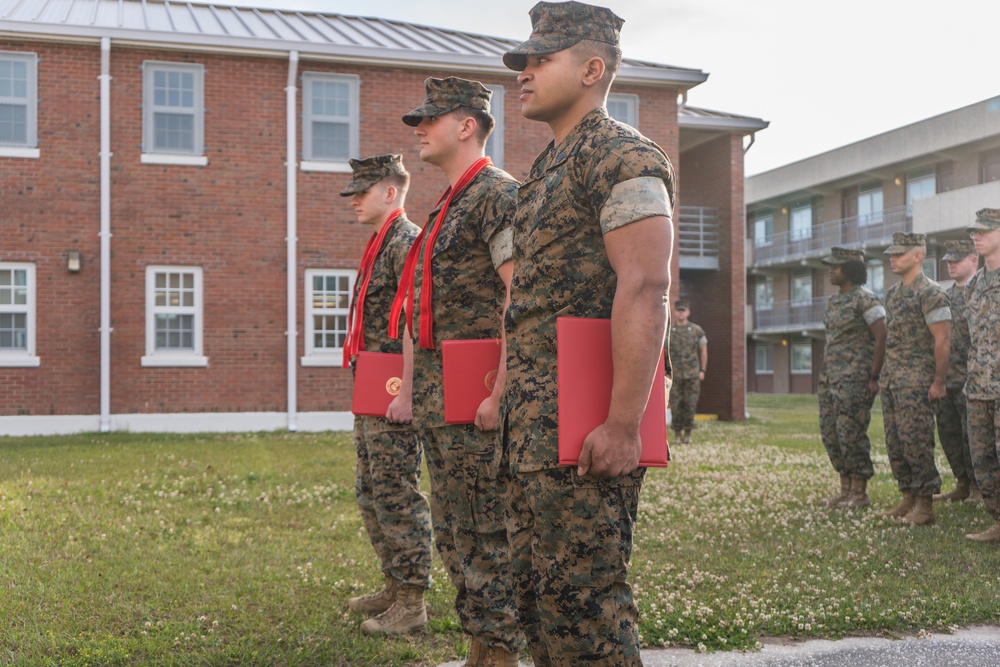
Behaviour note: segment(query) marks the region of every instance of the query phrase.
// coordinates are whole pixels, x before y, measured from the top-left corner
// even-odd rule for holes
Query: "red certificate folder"
[[[354,390],[352,404],[352,412],[356,415],[385,417],[389,405],[393,398],[398,395],[402,384],[403,358],[401,354],[366,352],[362,351],[357,354],[355,365]]]
[[[561,465],[577,465],[585,437],[598,426],[606,421],[609,411],[613,378],[611,322],[606,319],[559,317],[557,321],[558,421],[558,441],[559,461]],[[667,438],[664,378],[664,359],[661,353],[646,409],[640,427],[642,450],[639,465],[647,467],[666,467],[669,459]]]
[[[499,339],[470,339],[468,340],[446,340],[442,342],[444,405],[445,422],[449,424],[473,424],[480,404],[493,392],[500,355],[501,345]]]

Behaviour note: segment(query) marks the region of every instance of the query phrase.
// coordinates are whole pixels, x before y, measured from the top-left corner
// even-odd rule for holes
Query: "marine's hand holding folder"
[[[563,465],[577,465],[584,442],[590,433],[605,423],[608,418],[614,374],[613,369],[610,320],[582,318],[559,317],[556,324],[557,331],[558,413],[559,462]],[[662,355],[658,363],[659,372],[653,380],[649,398],[640,427],[642,450],[638,465],[648,467],[665,467],[669,459],[665,414],[664,361]]]
[[[352,404],[352,412],[356,415],[385,417],[389,404],[400,391],[402,385],[403,367],[403,355],[393,354],[361,351],[356,354],[354,388]]]
[[[501,342],[497,339],[469,339],[467,340],[447,340],[442,342],[442,351],[445,422],[449,424],[474,424],[479,406],[493,393],[500,356]]]

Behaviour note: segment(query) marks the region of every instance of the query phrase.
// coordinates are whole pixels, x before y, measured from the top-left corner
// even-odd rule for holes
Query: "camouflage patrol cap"
[[[921,233],[897,232],[893,234],[892,244],[883,253],[887,255],[894,255],[903,254],[917,247],[926,248],[926,235]]]
[[[426,98],[423,104],[403,116],[403,123],[416,128],[422,118],[439,116],[461,107],[468,107],[490,113],[491,109],[490,104],[492,92],[479,82],[455,77],[449,77],[444,79],[430,78],[425,79]]]
[[[402,154],[385,154],[362,159],[350,159],[349,163],[352,169],[353,175],[351,182],[340,192],[341,196],[350,196],[366,190],[385,177],[392,175],[402,175],[407,173],[402,161]]]
[[[946,253],[941,259],[945,261],[961,261],[971,254],[976,252],[972,240],[950,240],[945,242]]]
[[[965,228],[969,232],[978,230],[985,231],[989,231],[995,229],[1000,228],[1000,209],[983,208],[976,212],[976,221]]]
[[[689,300],[684,299],[679,299],[674,302],[674,310],[690,310]]]
[[[529,12],[532,24],[532,32],[529,39],[503,55],[503,62],[510,70],[521,71],[526,67],[527,55],[555,53],[570,47],[584,40],[603,42],[618,46],[620,37],[620,31],[624,21],[607,8],[589,5],[573,1],[556,3],[542,1],[536,4]]]
[[[840,265],[852,260],[864,261],[865,257],[863,251],[856,249],[851,249],[837,246],[831,249],[831,255],[822,259],[822,263],[829,265]]]

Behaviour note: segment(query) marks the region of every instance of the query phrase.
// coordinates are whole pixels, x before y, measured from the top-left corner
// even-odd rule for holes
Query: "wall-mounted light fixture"
[[[71,250],[67,252],[67,270],[72,273],[80,272],[81,268],[82,262],[81,252],[78,250]]]

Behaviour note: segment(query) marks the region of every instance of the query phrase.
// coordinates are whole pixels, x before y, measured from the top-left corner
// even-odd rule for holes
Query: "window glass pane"
[[[27,140],[27,105],[0,104],[0,142],[7,143],[25,143]]]
[[[811,238],[812,232],[812,210],[811,206],[802,206],[791,209],[791,236],[792,240],[801,240]]]
[[[936,195],[936,181],[934,167],[914,171],[907,173],[907,205],[910,205],[917,200]]]
[[[928,255],[923,262],[923,273],[929,278],[933,280],[937,280],[937,270],[938,262],[936,258]]]
[[[791,351],[792,355],[792,371],[797,372],[812,372],[812,347],[810,343],[793,344]]]
[[[156,334],[156,349],[171,350],[194,350],[194,315],[168,314],[157,314],[155,318]]]
[[[194,150],[194,117],[189,114],[159,113],[154,113],[154,149]]]
[[[348,123],[313,121],[312,148],[314,158],[338,158],[343,159],[349,157],[349,150],[350,129]]]
[[[762,280],[756,284],[756,307],[762,309],[771,308],[773,305],[773,282],[770,280]]]
[[[810,303],[812,298],[812,279],[811,275],[793,276],[792,287],[792,301],[797,304]]]
[[[25,350],[27,346],[27,315],[22,313],[0,313],[0,350]]]
[[[764,216],[756,219],[754,225],[754,241],[756,245],[766,245],[771,243],[773,235],[773,216]]]
[[[756,362],[756,368],[757,372],[773,372],[773,346],[758,345],[755,352]]]

